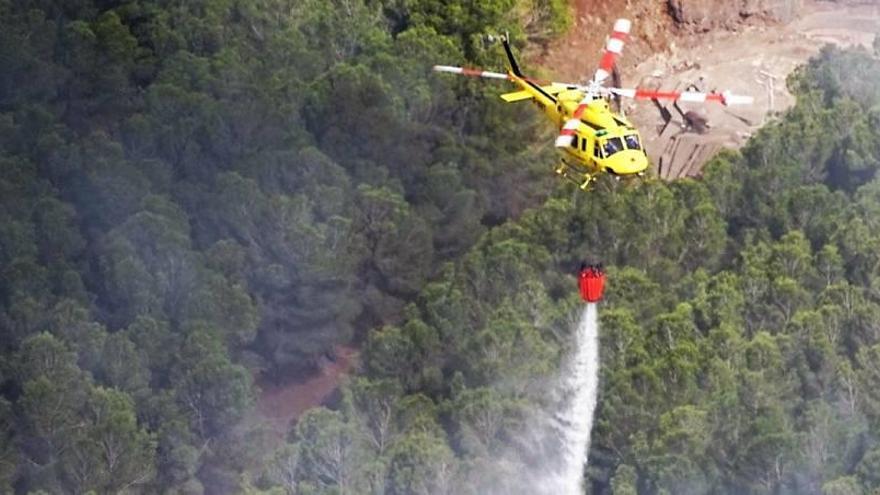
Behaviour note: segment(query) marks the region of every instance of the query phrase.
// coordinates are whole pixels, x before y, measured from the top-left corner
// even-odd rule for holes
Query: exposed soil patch
[[[337,346],[334,352],[335,360],[322,359],[319,371],[313,375],[296,379],[281,385],[277,385],[268,380],[258,380],[258,385],[261,391],[257,407],[257,413],[272,429],[282,435],[288,431],[292,422],[299,418],[307,409],[320,405],[326,401],[338,387],[342,379],[353,369],[357,362],[358,352],[354,347],[344,346]]]
[[[571,31],[559,40],[528,54],[529,61],[551,70],[555,78],[573,82],[581,82],[591,77],[602,54],[604,42],[617,18],[627,18],[633,21],[632,31],[622,58],[618,59],[619,67],[625,72],[635,66],[638,60],[665,49],[674,35],[674,23],[667,10],[665,2],[653,0],[638,1],[624,0],[572,0],[574,22]]]

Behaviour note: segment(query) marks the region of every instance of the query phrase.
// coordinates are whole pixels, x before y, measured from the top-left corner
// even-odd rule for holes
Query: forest
[[[544,384],[557,373],[579,303],[573,273],[586,253],[605,261],[610,276],[601,310],[601,388],[585,489],[588,494],[868,494],[880,490],[880,155],[880,63],[875,52],[827,48],[788,78],[798,103],[759,131],[740,152],[722,152],[699,178],[666,183],[651,179],[629,186],[608,181],[587,195],[553,178],[552,131],[528,105],[503,105],[497,97],[506,87],[434,76],[429,66],[440,62],[502,68],[503,51],[483,35],[509,31],[516,48],[563,33],[571,21],[564,0],[194,0],[0,0],[0,494],[465,494],[518,493],[498,455],[516,443],[545,401]],[[252,421],[259,375],[275,381],[310,372],[338,343],[361,345],[360,368],[345,382],[334,405],[308,411],[280,440]]]

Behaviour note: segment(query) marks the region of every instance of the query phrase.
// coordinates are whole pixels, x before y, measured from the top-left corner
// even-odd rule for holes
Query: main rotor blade
[[[488,71],[484,71],[479,69],[468,68],[440,65],[433,66],[433,70],[439,72],[444,72],[458,74],[471,77],[479,77],[497,79],[503,79],[507,80],[511,78],[508,74]]]
[[[472,77],[481,77],[485,78],[513,80],[515,76],[508,74],[488,71],[484,71],[480,69],[440,65],[434,65],[433,70],[437,72],[441,72],[457,74]],[[552,86],[564,87],[568,89],[583,90],[583,86],[576,84],[550,81],[531,78],[526,77],[521,79],[543,86],[553,85]]]
[[[591,84],[595,86],[601,85],[604,81],[611,73],[614,67],[617,56],[621,54],[626,40],[631,28],[631,21],[627,19],[618,19],[615,23],[611,34],[607,40],[602,58],[600,59],[599,66],[594,75]]]
[[[631,27],[631,22],[626,19],[618,19],[614,25],[613,32],[606,42],[605,49],[597,70],[589,84],[578,88],[584,91],[584,96],[573,113],[571,118],[566,121],[555,141],[555,147],[560,148],[571,146],[582,115],[587,106],[594,98],[608,93],[602,90],[602,82],[607,79],[613,69],[617,55],[621,53],[626,39]]]
[[[573,113],[571,118],[566,121],[555,141],[555,147],[560,148],[571,146],[582,115],[588,104],[595,98],[608,93],[602,90],[602,83],[610,75],[615,63],[616,58],[622,51],[626,39],[631,27],[631,22],[627,19],[619,19],[615,21],[612,34],[606,42],[605,49],[598,68],[591,81],[586,87],[577,88],[585,92],[584,96]]]
[[[619,96],[637,99],[675,100],[685,102],[695,102],[699,103],[708,102],[717,102],[726,105],[739,105],[752,104],[754,100],[753,96],[736,95],[727,91],[720,93],[714,92],[706,93],[691,91],[668,91],[641,89],[606,88],[608,92]]]
[[[570,146],[573,142],[574,136],[579,125],[581,116],[589,103],[593,100],[594,94],[587,92],[582,100],[580,101],[571,118],[566,121],[561,130],[559,135],[555,141],[555,146],[558,148],[564,148]]]

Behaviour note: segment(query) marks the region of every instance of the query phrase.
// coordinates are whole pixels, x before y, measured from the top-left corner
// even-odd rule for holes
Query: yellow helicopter
[[[524,76],[518,66],[506,35],[501,38],[510,66],[507,74],[470,68],[439,65],[434,66],[435,71],[459,74],[467,76],[509,80],[518,86],[521,90],[500,95],[505,102],[532,100],[561,131],[554,144],[561,152],[560,164],[555,169],[557,174],[573,182],[584,191],[605,171],[619,179],[644,176],[649,164],[638,130],[621,114],[612,112],[609,103],[611,96],[639,99],[674,100],[690,102],[714,101],[726,105],[752,103],[753,98],[729,93],[685,91],[681,92],[607,87],[603,85],[613,70],[616,58],[621,53],[632,24],[628,19],[618,19],[614,25],[612,33],[608,38],[598,68],[590,81],[585,84],[576,84],[540,81]]]

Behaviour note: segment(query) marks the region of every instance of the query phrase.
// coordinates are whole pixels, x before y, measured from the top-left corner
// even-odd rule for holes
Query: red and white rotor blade
[[[612,33],[607,40],[602,58],[600,59],[599,66],[591,82],[595,85],[601,84],[611,73],[614,67],[617,57],[621,54],[631,28],[631,21],[627,19],[619,19],[615,21]]]
[[[737,95],[733,94],[728,91],[721,93],[706,93],[691,91],[667,91],[643,89],[634,89],[608,88],[608,91],[619,96],[638,99],[676,100],[676,101],[700,103],[709,102],[717,102],[726,105],[731,105],[752,104],[755,99],[751,96]]]
[[[506,80],[510,79],[509,74],[487,71],[477,69],[451,66],[439,65],[434,65],[433,70],[437,72],[443,72],[457,74],[472,77],[479,77],[495,79],[502,79]]]
[[[612,33],[606,42],[605,49],[597,70],[590,84],[585,89],[585,95],[574,112],[571,118],[565,122],[555,142],[556,148],[563,148],[571,146],[582,115],[588,104],[597,96],[596,91],[612,72],[617,57],[622,52],[623,47],[631,28],[631,21],[627,19],[619,19],[615,21]]]
[[[457,74],[472,77],[480,77],[494,79],[501,79],[510,80],[514,79],[510,75],[502,73],[488,71],[484,71],[479,69],[440,65],[434,65],[433,70],[437,72],[441,72]],[[524,80],[544,86],[553,86],[564,87],[570,89],[584,89],[581,85],[576,84],[543,80],[524,77]]]
[[[563,148],[571,146],[582,115],[588,104],[593,98],[593,94],[587,93],[575,110],[571,118],[566,121],[561,130],[559,135],[555,141],[555,146],[558,148]]]

